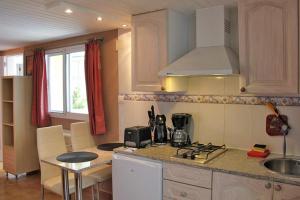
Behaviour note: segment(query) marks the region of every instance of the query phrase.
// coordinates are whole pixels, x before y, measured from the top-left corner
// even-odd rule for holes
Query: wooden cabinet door
[[[132,89],[135,91],[161,91],[162,82],[161,78],[158,76],[158,72],[167,65],[167,10],[158,11],[149,13],[133,16],[132,23],[133,23],[132,38],[132,81]]]
[[[166,200],[211,200],[211,190],[206,188],[203,188],[185,184],[182,184],[177,182],[166,180],[164,180],[163,189],[163,199]]]
[[[273,200],[300,200],[300,186],[298,186],[286,184],[279,183],[275,182],[274,185],[274,191]]]
[[[269,94],[294,94],[298,93],[298,45],[298,0],[238,0],[239,18],[239,35],[240,57],[241,83],[241,91],[246,93]]]
[[[213,175],[212,200],[272,200],[272,183],[267,181],[261,180],[240,176],[232,175],[218,172],[214,172]]]

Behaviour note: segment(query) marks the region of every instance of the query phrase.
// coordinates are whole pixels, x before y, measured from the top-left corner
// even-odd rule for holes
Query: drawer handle
[[[272,185],[270,184],[272,183],[266,183],[265,186],[266,189],[270,189]]]
[[[282,189],[283,188],[279,185],[275,185],[275,188],[274,186],[275,191],[281,191]]]
[[[246,88],[245,87],[241,87],[240,91],[243,93],[244,92],[246,92]]]
[[[182,197],[187,197],[188,193],[187,195],[187,192],[181,192],[180,195]]]

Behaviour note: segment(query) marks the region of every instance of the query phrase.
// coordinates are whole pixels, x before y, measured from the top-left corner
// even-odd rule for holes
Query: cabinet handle
[[[246,92],[246,88],[245,87],[241,87],[240,92]]]
[[[180,195],[182,197],[187,197],[187,193],[185,192],[181,192]]]
[[[279,185],[275,185],[275,188],[274,186],[275,191],[281,191],[282,189],[283,188]]]
[[[167,89],[163,86],[161,86],[161,91],[165,91]]]
[[[270,189],[272,185],[271,183],[266,183],[265,186],[266,189]]]

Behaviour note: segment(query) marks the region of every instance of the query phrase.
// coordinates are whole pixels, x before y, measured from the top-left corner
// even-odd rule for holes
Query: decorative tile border
[[[200,103],[223,104],[232,104],[255,105],[263,105],[269,102],[271,102],[278,106],[300,106],[300,97],[294,97],[272,96],[232,96],[210,95],[193,95],[171,94],[119,94],[119,100],[134,101],[150,101],[171,102],[175,102],[196,103]]]

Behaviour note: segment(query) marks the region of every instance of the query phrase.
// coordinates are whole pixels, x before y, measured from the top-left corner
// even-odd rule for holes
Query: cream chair
[[[95,147],[96,145],[92,135],[91,136],[89,124],[88,122],[78,122],[76,123],[72,123],[71,126],[71,142],[73,151],[77,151],[88,148]]]
[[[37,142],[38,154],[40,162],[42,194],[41,192],[41,196],[42,200],[44,199],[44,189],[49,190],[57,194],[62,196],[63,192],[62,188],[61,173],[60,168],[41,162],[41,159],[45,158],[59,155],[68,152],[65,145],[62,126],[51,126],[53,127],[39,128],[37,130]],[[87,188],[92,186],[96,184],[95,180],[89,177],[83,176],[83,182],[82,187]],[[74,176],[70,174],[69,177],[69,190],[70,194],[74,193],[75,189]]]
[[[71,126],[71,137],[72,147],[73,151],[79,151],[84,149],[96,147],[96,145],[92,135],[91,136],[89,124],[88,122],[78,122],[76,123],[72,123]],[[91,169],[84,172],[82,174],[93,178],[100,184],[112,178],[112,169],[111,165],[105,165],[95,168]],[[99,189],[97,186],[97,194]],[[109,193],[111,193],[108,191],[103,191]]]

